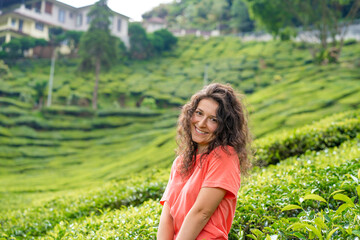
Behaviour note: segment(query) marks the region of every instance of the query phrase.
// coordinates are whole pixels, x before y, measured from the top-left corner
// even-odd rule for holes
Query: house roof
[[[9,7],[13,5],[15,6],[19,5],[23,3],[31,3],[36,1],[34,0],[0,0],[0,15],[1,13],[1,8],[5,8],[6,7],[11,8]],[[61,2],[57,0],[47,0],[47,1],[55,3],[58,5],[60,5],[68,9],[71,9],[75,11],[79,9],[89,8],[93,6],[93,4],[84,6],[82,7],[75,7],[65,3]],[[115,14],[116,14],[128,19],[130,19],[131,18],[127,16],[119,13],[110,9],[114,15]]]
[[[166,20],[158,17],[151,17],[153,18],[146,19],[145,22],[148,23],[162,24],[166,24]]]
[[[129,19],[131,18],[127,16],[119,13],[115,11],[114,12],[111,8],[110,10],[111,10],[113,14],[116,14],[128,19]],[[74,9],[82,9],[89,8],[93,6],[93,4],[89,5],[83,6],[82,7],[76,8]],[[55,1],[57,0],[52,0]]]

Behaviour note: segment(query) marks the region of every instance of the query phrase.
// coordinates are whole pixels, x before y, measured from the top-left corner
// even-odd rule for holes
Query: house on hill
[[[17,8],[2,12],[0,12],[0,45],[5,42],[9,42],[13,38],[24,36],[30,36],[36,38],[42,38],[49,41],[49,27],[60,27],[66,30],[86,31],[90,25],[90,19],[87,15],[93,5],[90,5],[78,8],[71,6],[55,0],[42,0],[40,1],[34,1],[24,4],[20,4]],[[129,17],[116,12],[112,11],[111,25],[110,26],[112,35],[120,38],[126,46],[129,46],[128,27]]]
[[[152,17],[154,18],[144,19],[143,24],[143,26],[146,30],[146,32],[151,33],[155,31],[163,29],[167,27],[166,20],[158,17]]]

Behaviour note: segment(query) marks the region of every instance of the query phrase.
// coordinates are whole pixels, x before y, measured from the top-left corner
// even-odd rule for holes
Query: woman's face
[[[192,140],[198,144],[198,153],[202,153],[206,150],[208,145],[215,137],[214,133],[218,126],[218,121],[216,117],[217,110],[219,105],[216,101],[210,98],[205,98],[200,101],[191,119],[191,132]]]

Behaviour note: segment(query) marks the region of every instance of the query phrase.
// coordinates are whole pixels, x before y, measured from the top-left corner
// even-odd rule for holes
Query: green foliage
[[[82,219],[86,221],[87,216],[91,218],[103,214],[112,210],[121,209],[125,209],[130,206],[137,206],[143,203],[149,199],[159,200],[165,188],[165,184],[168,173],[167,171],[152,171],[142,176],[134,176],[125,181],[108,183],[100,188],[88,190],[79,194],[60,196],[54,199],[29,209],[24,212],[18,211],[13,212],[5,218],[0,218],[0,223],[2,227],[0,234],[1,237],[7,236],[12,237],[24,237],[24,238],[40,236],[50,231],[55,227],[53,231],[58,233],[59,229],[63,229],[61,232],[64,233],[65,228],[69,227],[69,223],[77,225],[74,221]],[[151,210],[145,216],[148,218],[153,211]],[[162,183],[158,183],[160,174]],[[65,237],[63,234],[57,237]],[[122,227],[118,229],[122,232]],[[54,235],[51,231],[49,234]],[[152,206],[156,206],[153,202]],[[135,227],[135,225],[127,225]],[[126,223],[121,220],[120,222]]]
[[[296,32],[293,28],[287,27],[283,29],[282,29],[279,34],[281,40],[283,41],[287,41],[292,39],[292,38],[296,37],[297,33]]]
[[[312,125],[305,126],[294,131],[287,131],[277,135],[276,137],[273,135],[261,139],[255,142],[256,159],[255,164],[259,166],[264,166],[277,163],[283,159],[302,154],[309,150],[314,150],[316,151],[331,147],[338,146],[343,142],[356,137],[360,132],[359,111],[356,112],[342,113],[325,119]]]
[[[21,43],[20,39],[16,38],[12,38],[10,42],[3,44],[3,49],[4,47],[7,51],[8,49],[7,56],[12,59],[22,57],[21,47]]]
[[[330,194],[328,201],[316,194],[309,194],[300,198],[301,203],[305,200],[314,200],[323,202],[327,204],[327,209],[319,211],[315,208],[312,213],[308,214],[309,208],[303,209],[303,207],[296,205],[288,205],[282,208],[281,212],[298,209],[304,210],[300,212],[296,221],[293,220],[291,224],[282,234],[284,237],[284,235],[300,237],[302,239],[311,239],[315,237],[322,239],[326,239],[347,237],[351,236],[354,237],[358,236],[360,228],[359,227],[360,223],[356,216],[360,213],[358,203],[355,202],[347,196],[338,192],[342,192],[345,190],[337,190]],[[344,202],[340,206],[333,208],[335,207],[330,206],[331,198]],[[352,176],[353,179],[357,184],[359,181],[358,177]],[[289,224],[288,220],[282,219],[279,220],[285,222],[285,226]],[[270,227],[265,230],[269,231],[272,227]],[[357,198],[360,198],[359,193]]]
[[[249,32],[254,30],[254,21],[250,19],[247,6],[243,0],[234,0],[231,7],[231,17],[230,23],[232,27],[240,32]]]
[[[259,238],[268,238],[278,234],[278,239],[297,238],[290,233],[296,230],[288,227],[297,222],[308,224],[317,228],[316,214],[322,210],[337,211],[341,205],[348,203],[335,199],[347,199],[338,194],[348,196],[357,207],[356,181],[352,178],[359,167],[358,160],[358,111],[342,113],[304,127],[299,127],[332,114],[358,108],[359,72],[355,63],[360,47],[357,43],[345,47],[338,66],[321,66],[306,64],[310,60],[302,45],[289,42],[272,41],[263,43],[243,42],[236,38],[222,37],[205,40],[193,37],[181,39],[171,53],[153,58],[149,61],[127,61],[102,74],[99,104],[100,110],[94,111],[80,103],[91,98],[92,87],[87,84],[94,74],[76,72],[77,60],[58,60],[54,86],[54,106],[33,112],[31,101],[36,93],[31,84],[48,78],[49,70],[49,60],[22,61],[11,68],[13,78],[0,80],[0,193],[0,219],[1,225],[0,236],[7,239],[12,235],[22,238],[100,238],[106,236],[117,236],[121,239],[150,238],[155,235],[161,206],[154,201],[144,202],[161,196],[168,177],[168,171],[155,171],[150,180],[146,180],[149,170],[160,168],[168,169],[174,157],[176,122],[180,108],[197,89],[202,89],[204,69],[207,65],[209,81],[230,82],[236,90],[252,92],[244,100],[250,112],[250,124],[256,137],[255,144],[259,158],[276,164],[260,169],[255,168],[249,179],[243,179],[235,221],[229,239],[237,239],[253,234]],[[335,224],[346,226],[345,219],[356,211],[352,207],[345,205],[340,209],[344,215]],[[321,196],[326,202],[309,199],[300,202],[300,197],[315,195]],[[322,229],[327,235],[334,229],[327,219],[323,220],[330,230]],[[345,233],[333,232],[333,238],[348,234],[345,229]],[[299,228],[296,233],[309,237],[308,233]],[[282,208],[290,205],[291,210],[281,212]],[[141,100],[140,108],[135,108],[135,104]],[[31,100],[25,100],[28,93]]]
[[[82,59],[81,66],[80,68],[83,70],[89,70],[95,68],[95,85],[93,93],[92,105],[93,109],[97,109],[97,100],[98,88],[99,76],[101,69],[101,67],[108,68],[114,63],[117,57],[118,50],[117,45],[118,41],[115,37],[111,35],[109,28],[110,24],[111,10],[108,8],[106,0],[99,0],[91,9],[88,15],[91,19],[90,27],[86,33],[82,35],[81,39],[79,52]]]
[[[357,1],[327,0],[315,0],[317,1],[305,0],[288,1],[280,0],[269,1],[257,0],[246,0],[252,17],[268,31],[276,37],[280,33],[281,38],[286,40],[293,34],[286,28],[301,26],[313,34],[311,35],[321,43],[316,49],[312,49],[315,53],[319,52],[317,56],[313,56],[316,61],[320,58],[321,63],[329,63],[336,62],[341,53],[343,37],[342,30],[343,26],[340,22],[351,22],[356,16],[360,6]],[[331,49],[328,45],[328,39],[331,35]],[[340,46],[338,46],[338,40],[336,35],[340,35]],[[326,52],[331,52],[329,60]],[[324,62],[325,59],[330,61]]]
[[[66,39],[65,30],[63,28],[59,27],[52,27],[49,29],[49,33],[50,43],[52,45],[59,45],[62,41]]]
[[[12,77],[11,71],[10,71],[9,67],[5,64],[3,60],[0,60],[0,78],[3,79],[7,79]]]
[[[300,236],[304,233],[297,234],[289,227],[297,222],[308,224],[314,227],[308,232],[318,228],[314,224],[322,213],[329,229],[322,229],[322,234],[330,234],[331,230],[339,226],[344,227],[351,223],[351,228],[356,228],[357,222],[352,222],[358,210],[353,209],[339,218],[336,212],[342,204],[333,198],[336,194],[348,195],[352,199],[357,198],[356,188],[358,184],[351,176],[358,173],[360,166],[360,153],[358,148],[359,136],[355,140],[344,142],[341,146],[318,152],[310,151],[303,155],[290,158],[281,162],[275,166],[271,166],[261,171],[256,169],[251,177],[247,179],[239,193],[238,203],[234,223],[228,239],[236,239],[241,235],[253,235],[252,239],[263,239],[267,234],[273,236],[277,239],[288,239]],[[344,237],[351,235],[345,231],[340,234]],[[250,230],[257,229],[262,233],[255,234]],[[304,237],[299,239],[311,239],[311,232],[308,237]],[[261,238],[255,237],[262,234]]]
[[[243,1],[209,0],[204,0],[200,1],[180,1],[166,4],[162,4],[143,15],[144,20],[154,17],[158,17],[166,20],[169,28],[177,29],[181,28],[188,29],[196,29],[209,31],[221,28],[222,31],[228,33],[242,31],[247,32],[254,29],[254,22],[249,19],[249,15],[246,7]]]
[[[149,34],[149,39],[156,52],[160,53],[164,51],[168,51],[176,44],[178,39],[170,32],[166,29],[162,29],[156,31],[150,35]]]
[[[109,67],[113,63],[117,56],[117,49],[115,37],[111,36],[109,28],[110,22],[109,18],[111,15],[110,9],[108,7],[105,0],[100,0],[94,5],[88,15],[92,19],[88,31],[81,36],[79,53],[82,59],[81,68],[85,70],[89,70],[94,68],[96,64],[96,59],[99,59],[101,65],[105,67]]]
[[[35,46],[45,46],[49,43],[44,39],[40,39],[36,38],[35,41]]]
[[[37,105],[40,109],[42,106],[43,102],[43,98],[44,98],[47,85],[47,81],[45,80],[38,80],[34,82],[33,87],[35,91],[35,100],[37,103]]]
[[[151,43],[145,31],[145,30],[140,24],[136,23],[130,23],[129,26],[128,31],[130,39],[130,55],[132,59],[136,59],[141,60],[146,59],[150,57],[152,52],[151,45]],[[163,48],[161,47],[165,44],[163,41],[158,47]],[[155,36],[158,38],[161,36]],[[157,39],[153,39],[154,42]]]

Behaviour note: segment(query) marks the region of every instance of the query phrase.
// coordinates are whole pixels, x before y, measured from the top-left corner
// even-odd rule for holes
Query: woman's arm
[[[167,203],[165,202],[163,207],[160,219],[159,228],[158,227],[157,238],[159,240],[173,240],[174,236],[173,221],[172,217],[170,214],[170,209]]]
[[[178,235],[176,240],[193,240],[197,237],[208,221],[226,194],[226,190],[219,188],[201,188],[197,198],[193,206],[185,218]]]

